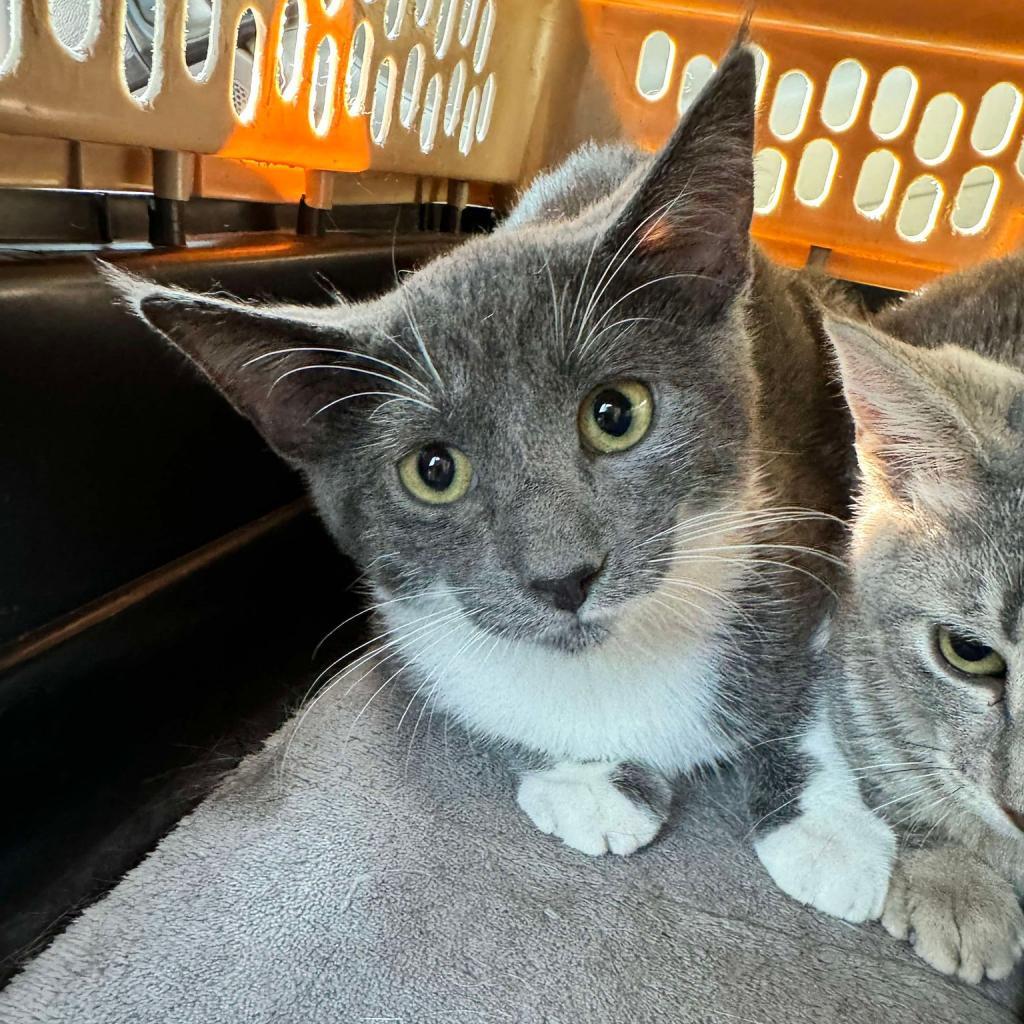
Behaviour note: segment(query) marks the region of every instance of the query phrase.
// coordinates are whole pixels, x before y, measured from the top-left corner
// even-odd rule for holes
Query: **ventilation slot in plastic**
[[[50,23],[55,35],[63,47],[78,58],[84,57],[99,25],[98,0],[77,0],[73,3],[66,0],[48,0]],[[0,61],[3,57],[3,24],[11,22],[15,0],[0,0],[0,51]],[[139,17],[150,23],[144,29],[152,40],[153,34],[152,24],[163,12],[158,5],[155,10],[151,4],[149,11]]]
[[[212,10],[205,7],[196,12],[193,4],[186,4],[183,49],[185,63],[191,77],[199,81],[204,77],[209,50]]]
[[[897,222],[897,232],[904,240],[912,242],[924,242],[932,232],[938,219],[943,197],[943,190],[939,181],[931,175],[922,175],[913,181],[905,193]]]
[[[891,204],[899,175],[900,163],[894,154],[887,150],[881,149],[873,152],[866,158],[861,168],[854,194],[854,205],[858,212],[867,218],[877,220],[883,217]]]
[[[804,128],[811,101],[812,85],[807,75],[801,71],[789,71],[780,78],[777,85],[769,119],[769,126],[773,134],[781,140],[790,140],[796,138]]]
[[[309,117],[311,128],[317,136],[324,136],[330,128],[334,114],[334,97],[337,74],[337,47],[332,37],[326,36],[318,45],[315,55],[311,88]]]
[[[982,232],[988,224],[997,199],[999,188],[999,177],[991,167],[981,166],[968,171],[963,178],[955,200],[951,221],[953,227],[958,233],[968,235]]]
[[[971,143],[977,151],[987,156],[995,155],[1003,151],[1010,141],[1020,113],[1022,104],[1022,93],[1013,85],[1003,81],[989,89],[981,101],[971,134]]]
[[[757,214],[764,215],[771,213],[777,206],[782,194],[787,164],[785,156],[779,150],[767,148],[760,151],[755,159],[754,170],[754,209]]]
[[[295,98],[301,81],[301,73],[306,31],[305,11],[300,0],[288,0],[281,13],[280,32],[277,60],[277,87],[283,99],[290,100]]]
[[[488,76],[483,88],[480,109],[478,115],[476,127],[476,138],[478,143],[483,141],[487,136],[490,126],[493,110],[496,85],[494,73]]]
[[[466,75],[464,62],[460,61],[453,71],[449,86],[447,100],[444,112],[443,128],[445,135],[452,136],[455,132],[462,106]]]
[[[387,0],[384,12],[384,31],[386,36],[391,39],[396,38],[400,33],[406,10],[407,0]]]
[[[15,23],[13,7],[14,0],[0,0],[0,77],[8,71],[14,62],[16,49],[14,36],[15,28]]]
[[[371,129],[371,137],[375,144],[381,145],[385,142],[390,129],[398,71],[394,59],[386,56],[379,65],[375,83],[370,125]]]
[[[429,82],[426,91],[420,125],[420,147],[422,152],[429,153],[433,148],[437,132],[443,85],[443,80],[440,73],[435,73]]]
[[[845,131],[853,125],[860,111],[867,83],[867,76],[863,67],[857,60],[846,59],[836,64],[829,77],[821,107],[821,118],[826,127],[836,132]]]
[[[434,45],[435,56],[439,59],[443,59],[446,55],[450,46],[454,32],[455,22],[453,11],[455,0],[440,0],[440,5],[436,27]]]
[[[458,31],[458,38],[460,45],[467,46],[471,39],[475,26],[481,0],[463,0],[462,12],[460,17]]]
[[[919,86],[917,78],[905,67],[897,67],[889,70],[881,78],[874,99],[869,123],[872,131],[881,139],[895,138],[904,131],[908,123]]]
[[[467,95],[464,114],[459,139],[459,151],[464,155],[468,154],[472,145],[475,126],[480,98],[479,87],[474,85]]]
[[[640,94],[650,101],[655,101],[663,97],[669,88],[675,55],[675,43],[664,31],[655,31],[648,35],[641,45],[636,74],[636,87]]]
[[[232,101],[236,115],[242,123],[247,124],[251,122],[254,116],[259,96],[262,40],[262,29],[252,9],[246,9],[240,18],[236,33],[236,44],[233,61]]]
[[[494,28],[495,16],[495,6],[493,0],[487,0],[480,21],[473,57],[473,68],[478,73],[484,68],[489,52]]]
[[[140,105],[145,105],[150,98],[154,57],[153,42],[157,27],[154,19],[157,12],[155,4],[138,11],[133,10],[133,17],[125,16],[124,31],[121,38],[123,75],[125,84],[130,95]],[[0,0],[0,7],[8,12],[8,17],[13,17],[15,0]],[[52,6],[55,0],[49,0],[53,14]],[[65,38],[71,38],[66,31]]]
[[[373,46],[373,32],[368,22],[363,21],[357,27],[353,35],[349,56],[345,82],[345,102],[348,113],[354,116],[364,112]]]
[[[765,88],[770,62],[767,54],[762,48],[753,44],[750,48],[753,53],[755,64],[756,100],[759,104]]]
[[[411,128],[419,108],[425,61],[425,49],[423,44],[417,44],[409,51],[403,76],[402,95],[400,103],[400,121],[404,128]]]
[[[835,145],[827,139],[815,139],[805,147],[796,175],[795,192],[798,199],[807,206],[816,207],[824,203],[831,189],[838,162],[838,152]]]
[[[415,5],[415,16],[416,24],[420,27],[425,27],[429,20],[433,10],[433,0],[416,0]]]
[[[689,60],[684,69],[678,103],[679,114],[685,113],[692,105],[714,72],[715,64],[707,55],[698,55]]]
[[[914,153],[925,164],[934,165],[943,162],[951,153],[963,118],[964,110],[962,103],[951,93],[944,93],[932,98],[925,109],[914,142]]]

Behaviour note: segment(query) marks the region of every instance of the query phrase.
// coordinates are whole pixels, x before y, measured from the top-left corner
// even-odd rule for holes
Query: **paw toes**
[[[606,836],[608,849],[611,853],[621,856],[626,856],[635,852],[649,841],[638,835],[621,832],[609,832]]]
[[[889,935],[900,941],[907,941],[910,936],[910,922],[902,892],[894,894],[891,890],[885,901],[881,914],[880,922]]]
[[[976,985],[980,983],[985,974],[985,970],[980,959],[976,956],[972,955],[967,955],[962,959],[956,972],[956,976],[967,984]]]
[[[910,939],[917,954],[939,972],[948,975],[959,975],[962,965],[966,973],[972,972],[971,964],[962,964],[959,944],[946,928],[939,926],[931,926],[927,928],[915,928]]]
[[[985,973],[990,980],[995,981],[1001,981],[1008,977],[1013,971],[1019,955],[1018,951],[1010,951],[1005,954],[993,957],[986,968]]]
[[[555,834],[557,827],[555,816],[549,803],[538,793],[528,789],[524,786],[520,790],[518,796],[518,803],[521,809],[533,823],[537,829],[546,834]]]
[[[603,836],[597,837],[589,835],[574,837],[563,836],[563,841],[566,845],[589,856],[598,857],[602,856],[608,852],[608,844]]]
[[[862,924],[868,921],[876,919],[878,915],[873,905],[861,902],[857,902],[847,907],[844,911],[837,915],[842,919],[853,924]]]
[[[877,896],[875,900],[867,907],[864,921],[879,921],[882,917],[884,911],[885,899],[884,892]]]
[[[517,798],[520,807],[540,831],[557,836],[568,846],[589,856],[600,856],[608,852],[623,856],[631,854],[654,839],[664,822],[637,804],[611,782],[607,765],[585,764],[526,774],[521,780]]]

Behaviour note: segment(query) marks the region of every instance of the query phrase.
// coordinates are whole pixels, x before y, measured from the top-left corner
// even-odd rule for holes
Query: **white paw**
[[[653,808],[628,796],[613,784],[614,764],[600,762],[580,764],[565,762],[550,769],[523,773],[517,795],[518,805],[542,832],[557,836],[567,845],[588,855],[598,856],[608,852],[627,856],[651,842],[661,829],[666,817]]]
[[[1024,917],[1012,886],[983,863],[961,851],[940,848],[907,854],[896,868],[881,923],[894,937],[911,941],[915,952],[935,969],[974,985],[984,979],[1001,980],[1009,975],[1024,951]]]
[[[826,815],[816,811],[804,811],[796,818],[763,837],[754,845],[760,860],[779,888],[796,900],[832,916],[854,923],[878,919],[882,914],[896,850],[895,837],[888,825],[864,807],[850,807],[841,815]]]

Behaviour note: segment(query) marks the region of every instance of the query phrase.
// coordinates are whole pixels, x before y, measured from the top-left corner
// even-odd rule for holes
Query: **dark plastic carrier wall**
[[[178,354],[115,303],[97,276],[91,256],[52,258],[0,252],[0,647],[300,496],[300,484],[253,431]],[[352,298],[379,292],[394,283],[393,252],[398,269],[423,261],[440,249],[440,239],[422,236],[395,246],[391,237],[338,234],[310,241],[268,236],[156,255],[151,252],[103,256],[131,270],[199,289],[221,287],[246,297],[265,295],[297,301],[327,302],[329,284]]]

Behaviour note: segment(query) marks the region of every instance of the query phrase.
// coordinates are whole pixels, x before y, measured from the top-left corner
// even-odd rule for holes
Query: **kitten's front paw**
[[[762,863],[777,885],[789,896],[827,914],[855,923],[878,919],[882,913],[895,855],[895,836],[886,823],[862,806],[856,805],[831,816],[818,811],[804,811],[798,817],[767,834],[755,843],[755,849]]]
[[[984,977],[999,981],[1010,974],[1024,947],[1024,917],[1011,884],[981,861],[955,846],[911,852],[902,858],[895,869],[882,920],[883,927],[896,938],[909,940],[917,953],[936,970],[978,985]]]
[[[541,831],[556,836],[569,846],[586,854],[598,856],[608,852],[627,856],[654,840],[667,818],[672,798],[671,786],[661,775],[637,765],[600,762],[583,763],[563,762],[549,769],[527,772],[521,777],[517,798],[520,807]]]

